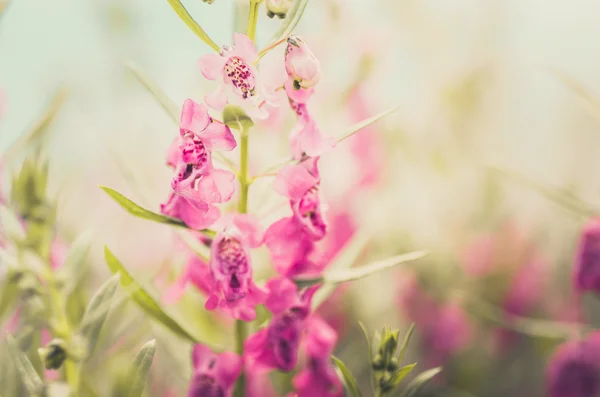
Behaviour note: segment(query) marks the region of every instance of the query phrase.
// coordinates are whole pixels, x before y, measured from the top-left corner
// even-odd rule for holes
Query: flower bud
[[[287,13],[293,4],[293,0],[266,0],[267,17],[272,18],[276,15],[279,19],[283,19],[286,17]]]
[[[285,53],[285,68],[289,78],[293,80],[293,86],[297,89],[301,88],[306,89],[312,88],[319,82],[322,73],[319,61],[312,52],[305,41],[300,37],[294,36],[290,36],[287,41],[288,44]]]
[[[44,347],[38,349],[38,353],[46,369],[51,369],[55,370],[60,368],[67,357],[67,346],[66,342],[62,339],[54,339]]]
[[[209,4],[213,4],[215,0],[204,0],[202,1]]]

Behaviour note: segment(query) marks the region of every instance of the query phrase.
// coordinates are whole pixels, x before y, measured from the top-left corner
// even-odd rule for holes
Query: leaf
[[[279,31],[275,35],[271,43],[275,43],[284,39],[291,35],[294,30],[301,19],[309,0],[296,0],[294,4],[283,21],[283,23]]]
[[[367,343],[368,353],[369,362],[371,362],[373,357],[372,356],[373,354],[371,342],[370,338],[368,334],[368,331],[365,324],[361,321],[359,321],[358,324],[362,331],[365,337],[366,343]]]
[[[420,393],[431,379],[440,372],[442,371],[442,367],[438,367],[425,371],[413,379],[407,387],[401,397],[417,397]]]
[[[87,358],[91,356],[95,347],[103,325],[109,313],[120,279],[120,275],[118,272],[102,285],[92,298],[85,311],[80,326],[80,334],[86,339],[87,345]]]
[[[349,370],[343,362],[338,358],[334,356],[330,356],[336,365],[340,370],[344,379],[344,382],[347,388],[350,392],[352,397],[362,397],[362,394],[358,386],[358,382],[357,381]]]
[[[350,137],[362,129],[372,124],[390,114],[391,114],[400,109],[400,106],[397,106],[382,112],[374,116],[359,122],[353,126],[345,133],[338,138],[338,143]]]
[[[5,275],[5,276],[0,286],[0,324],[3,323],[2,320],[5,314],[11,309],[12,305],[17,299],[19,295],[19,291],[18,284],[13,280],[13,276],[10,271]]]
[[[228,126],[239,131],[246,131],[250,128],[254,126],[254,122],[245,112],[241,107],[234,105],[226,105],[223,111],[223,122]]]
[[[44,384],[28,358],[24,352],[20,350],[15,340],[9,333],[7,337],[9,354],[13,363],[16,368],[27,391],[31,396],[41,395],[44,389]]]
[[[144,344],[134,360],[132,371],[130,379],[131,384],[127,396],[130,397],[142,397],[145,386],[147,377],[152,363],[156,348],[156,342],[154,339]]]
[[[364,231],[361,230],[359,233],[355,234],[340,254],[337,255],[330,266],[331,271],[339,269],[340,270],[350,268],[356,261],[368,242],[370,235]],[[336,289],[336,284],[327,284],[322,286],[316,292],[312,302],[313,308],[316,310]]]
[[[93,237],[93,233],[89,232],[86,232],[79,235],[76,240],[72,243],[71,247],[65,260],[57,272],[58,277],[65,282],[64,290],[66,294],[69,294],[78,284],[82,278],[86,267],[85,265],[85,261],[91,247]]]
[[[427,252],[421,251],[417,251],[410,253],[396,256],[369,264],[364,266],[348,269],[326,272],[323,278],[323,282],[326,283],[337,284],[361,279],[373,274],[413,260],[419,259],[425,256]]]
[[[156,222],[190,229],[183,221],[150,211],[141,207],[115,190],[104,186],[99,186],[124,209],[131,214],[139,218],[150,220]]]
[[[147,314],[163,325],[177,335],[181,337],[185,338],[194,343],[200,343],[198,339],[193,336],[178,324],[175,320],[162,310],[155,300],[145,291],[141,285],[136,282],[119,261],[112,253],[106,245],[105,248],[105,259],[108,266],[113,274],[120,273],[120,280],[121,284],[134,302]]]
[[[600,214],[600,210],[594,207],[573,195],[554,187],[547,186],[519,173],[512,171],[492,166],[488,166],[491,170],[508,177],[526,186],[531,188],[550,200],[575,214],[586,218],[593,217]]]
[[[399,351],[398,359],[398,363],[402,361],[405,355],[409,342],[414,330],[414,323],[411,323],[411,324],[405,336]]]
[[[9,146],[4,155],[3,162],[5,164],[10,164],[16,157],[18,151],[35,141],[39,141],[52,123],[59,110],[65,102],[68,93],[66,88],[62,86],[52,98],[46,110],[31,128],[20,136]]]
[[[6,237],[8,237],[15,241],[20,242],[24,240],[26,236],[26,232],[18,217],[10,210],[4,205],[0,205],[0,229]]]
[[[126,66],[133,74],[136,78],[157,101],[173,121],[177,124],[179,123],[179,114],[180,112],[178,106],[170,99],[169,99],[165,93],[148,75],[132,62],[127,62]]]
[[[388,383],[395,388],[396,387],[400,384],[405,377],[412,371],[417,364],[418,363],[414,363],[405,366],[401,368],[395,373],[392,375]]]
[[[173,9],[182,20],[192,31],[197,36],[213,49],[218,52],[220,51],[220,47],[209,37],[203,29],[191,16],[183,5],[179,0],[167,0]]]

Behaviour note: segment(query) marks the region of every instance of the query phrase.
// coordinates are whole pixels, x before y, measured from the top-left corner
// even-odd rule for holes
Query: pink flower
[[[217,110],[222,110],[226,104],[231,103],[242,107],[250,117],[260,119],[266,118],[268,114],[264,107],[264,103],[271,103],[273,93],[267,91],[254,64],[258,59],[258,54],[254,45],[248,37],[239,33],[234,33],[234,46],[223,46],[219,54],[208,54],[199,59],[199,66],[204,77],[210,80],[221,80],[221,83],[215,92],[206,96],[205,101],[209,106]],[[234,95],[228,95],[228,88]]]
[[[586,340],[567,342],[560,346],[552,356],[547,371],[547,388],[549,397],[589,397],[598,395],[600,392],[600,332],[593,332]]]
[[[62,240],[57,237],[52,242],[50,250],[50,263],[51,267],[55,270],[62,266],[66,259],[68,252],[68,247]]]
[[[244,397],[279,397],[273,386],[269,375],[269,371],[246,361],[245,365],[246,387]]]
[[[267,285],[269,293],[265,302],[266,306],[273,314],[270,324],[250,337],[246,342],[245,350],[247,355],[247,359],[262,367],[270,369],[279,369],[285,371],[290,371],[294,369],[297,363],[298,351],[305,326],[306,320],[310,313],[310,302],[317,287],[312,287],[300,293],[297,287],[291,280],[284,278],[270,279]]]
[[[231,396],[233,387],[241,372],[242,366],[242,359],[237,355],[230,352],[226,352],[219,354],[213,352],[208,348],[202,345],[198,344],[193,348],[192,359],[194,369],[188,392],[188,397],[224,397]]]
[[[296,36],[290,36],[287,41],[288,44],[285,53],[285,65],[286,71],[289,77],[293,82],[294,87],[297,89],[301,88],[306,89],[314,87],[319,81],[322,75],[319,61],[314,55],[303,38]]]
[[[288,95],[290,106],[297,115],[298,119],[289,136],[291,153],[294,159],[300,159],[305,155],[311,157],[317,157],[329,151],[335,146],[336,142],[333,138],[323,133],[319,128],[316,122],[309,114],[306,102],[312,93],[312,89],[308,90],[296,90],[290,86],[290,80],[287,81],[285,87]]]
[[[235,189],[234,179],[235,175],[230,171],[213,168],[211,153],[215,150],[231,150],[235,148],[236,142],[229,128],[223,124],[212,120],[209,115],[206,106],[198,104],[188,98],[183,105],[180,123],[180,137],[173,142],[167,153],[167,164],[175,168],[175,175],[171,183],[174,192],[166,203],[161,206],[161,213],[180,219],[192,228],[201,229],[208,227],[217,220],[221,212],[212,204],[228,201],[231,197]]]
[[[236,214],[223,219],[223,228],[218,233],[211,245],[211,256],[209,265],[214,279],[214,285],[205,306],[209,310],[213,310],[218,307],[228,310],[234,318],[250,321],[257,317],[254,307],[264,301],[266,293],[256,286],[252,278],[252,267],[250,249],[259,247],[262,243],[263,233],[258,221],[249,214]]]
[[[342,383],[338,376],[330,358],[333,352],[337,339],[336,333],[323,321],[316,317],[312,317],[310,323],[307,327],[308,333],[306,339],[306,361],[305,368],[301,370],[293,380],[293,384],[297,392],[297,397],[341,397],[345,394]]]
[[[298,274],[312,268],[314,264],[307,258],[314,249],[314,242],[324,238],[327,228],[323,218],[321,207],[321,201],[319,193],[319,177],[316,158],[305,161],[298,165],[292,165],[285,167],[278,173],[275,183],[275,191],[289,198],[293,216],[281,219],[270,226],[265,234],[265,242],[271,253],[276,268],[279,273],[285,275]]]
[[[579,292],[592,291],[600,294],[600,219],[591,219],[584,227],[580,239],[575,261],[573,272],[573,279],[574,289]]]

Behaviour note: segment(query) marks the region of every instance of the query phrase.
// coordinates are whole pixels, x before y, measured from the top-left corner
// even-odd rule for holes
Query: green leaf
[[[28,393],[33,396],[40,396],[44,389],[44,384],[28,358],[24,352],[20,350],[15,340],[9,333],[7,337],[9,354],[14,365],[17,370]]]
[[[65,282],[64,290],[66,294],[70,294],[79,283],[83,277],[84,272],[86,268],[85,261],[91,247],[93,237],[93,233],[87,232],[79,235],[76,240],[72,243],[71,247],[65,260],[57,272],[57,277]]]
[[[180,112],[178,107],[152,79],[148,75],[132,62],[128,62],[126,65],[136,78],[158,102],[172,120],[177,124],[179,123],[179,114]]]
[[[86,339],[87,345],[87,355],[88,359],[92,355],[100,334],[102,327],[105,322],[111,307],[120,279],[120,275],[118,272],[102,285],[92,298],[84,313],[80,327],[80,334]]]
[[[357,381],[349,370],[343,362],[338,358],[332,355],[332,359],[341,372],[344,379],[345,386],[350,392],[352,397],[362,397],[362,394],[359,388]]]
[[[8,313],[12,306],[16,301],[19,296],[19,291],[18,284],[13,280],[13,276],[11,271],[5,276],[0,286],[0,323],[2,323],[2,320],[5,314]]]
[[[4,235],[17,242],[21,242],[25,240],[26,234],[25,228],[23,226],[16,215],[4,205],[0,205],[0,230],[2,230]]]
[[[177,14],[183,21],[192,31],[197,36],[213,49],[218,52],[220,51],[220,47],[209,37],[203,29],[192,17],[183,5],[179,0],[167,0],[173,9]]]
[[[417,364],[418,363],[414,363],[405,366],[401,368],[395,373],[392,375],[388,383],[395,388],[396,387],[400,384],[405,377],[410,373]]]
[[[3,157],[3,162],[5,165],[11,163],[17,157],[17,153],[22,149],[33,143],[40,141],[54,120],[59,110],[64,103],[68,95],[68,91],[65,87],[61,87],[52,98],[46,110],[30,129],[19,136],[7,149]]]
[[[535,181],[528,177],[513,171],[497,167],[489,166],[490,169],[506,177],[508,177],[526,186],[531,188],[550,200],[562,207],[570,211],[574,214],[586,218],[593,217],[600,214],[600,210],[569,193],[563,190],[548,186],[544,184]]]
[[[308,0],[296,0],[294,4],[287,14],[279,31],[277,32],[272,40],[272,43],[275,43],[284,39],[291,35],[294,30],[301,19],[308,3]]]
[[[373,356],[372,358],[373,352],[371,342],[366,325],[361,321],[359,321],[358,324],[364,334],[367,345],[368,351],[368,356],[369,362],[372,361]]]
[[[361,231],[359,233],[355,234],[342,251],[341,253],[336,256],[329,268],[332,271],[337,270],[341,270],[349,268],[355,263],[365,247],[371,234]],[[337,286],[336,284],[325,284],[319,288],[315,294],[312,305],[315,310],[334,292]]]
[[[250,128],[254,126],[254,122],[245,112],[241,107],[234,105],[226,105],[223,111],[223,122],[228,126],[239,131],[246,131]]]
[[[337,284],[361,279],[373,274],[396,266],[407,262],[422,258],[427,254],[423,250],[410,253],[396,256],[383,260],[379,261],[363,266],[349,269],[335,270],[325,273],[323,280],[324,283]]]
[[[418,396],[432,378],[443,370],[440,366],[432,369],[425,371],[413,379],[407,387],[405,391],[403,392],[402,397],[414,397]]]
[[[183,221],[150,211],[138,205],[118,192],[108,187],[99,186],[124,209],[131,214],[139,218],[150,220],[156,222],[184,228],[189,228]]]
[[[343,134],[338,138],[338,143],[350,137],[362,129],[372,124],[390,114],[391,114],[400,109],[400,106],[396,106],[367,119],[361,121],[349,128],[349,130]]]
[[[408,330],[405,335],[404,339],[400,348],[398,358],[398,362],[402,361],[404,357],[412,335],[414,330],[414,323],[411,323],[411,324]]]
[[[130,387],[127,396],[130,397],[142,397],[145,386],[147,377],[152,363],[156,348],[156,340],[152,340],[144,344],[134,361],[130,379]]]
[[[145,291],[141,285],[136,282],[119,261],[112,253],[106,245],[105,247],[105,259],[108,266],[113,274],[120,273],[120,280],[121,284],[134,302],[147,314],[177,335],[181,337],[185,338],[194,343],[200,343],[198,339],[193,336],[177,323],[174,319],[164,312],[155,300]]]

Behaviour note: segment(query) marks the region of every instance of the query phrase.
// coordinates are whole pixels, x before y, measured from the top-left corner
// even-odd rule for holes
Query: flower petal
[[[201,133],[201,138],[208,149],[212,151],[216,150],[229,151],[233,150],[238,145],[230,129],[227,125],[214,121]]]
[[[181,135],[184,135],[189,132],[199,135],[209,124],[211,120],[206,105],[197,103],[191,99],[187,98],[184,102],[181,113],[179,126]]]
[[[230,171],[219,169],[212,169],[209,173],[201,177],[199,180],[197,188],[197,192],[199,199],[211,203],[220,203],[228,201],[235,191],[235,175]]]
[[[224,84],[219,84],[218,88],[214,92],[207,94],[204,98],[207,105],[212,108],[216,110],[222,110],[228,102],[227,100],[226,85]]]
[[[318,179],[311,175],[309,171],[304,167],[300,165],[288,165],[281,169],[277,175],[274,184],[274,188],[276,192],[293,200],[299,200],[310,189],[318,183]]]
[[[303,152],[310,157],[317,157],[331,150],[335,147],[336,141],[331,137],[322,133],[314,121],[312,120],[301,129],[298,134],[298,144]]]
[[[226,58],[221,56],[217,54],[212,53],[203,56],[199,59],[198,64],[200,68],[201,72],[206,79],[211,80],[216,80],[222,75],[226,59]]]
[[[248,214],[236,214],[233,220],[235,227],[239,230],[247,244],[252,248],[257,248],[262,244],[264,235],[264,231],[259,221],[255,216]]]
[[[248,63],[254,63],[258,58],[258,53],[254,44],[250,38],[243,34],[239,33],[234,33],[234,47],[235,54],[239,56]]]

